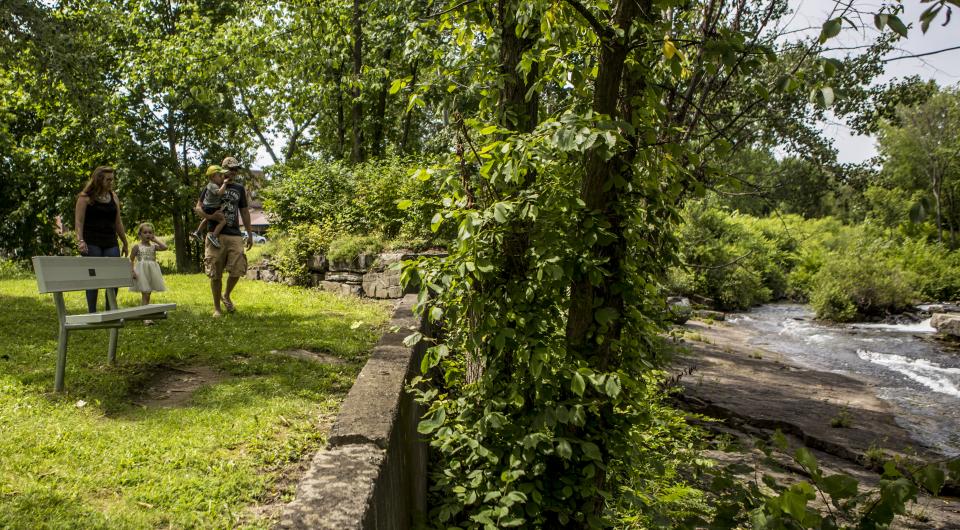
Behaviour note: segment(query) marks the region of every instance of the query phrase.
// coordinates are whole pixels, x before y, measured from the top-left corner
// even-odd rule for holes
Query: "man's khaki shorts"
[[[214,247],[209,240],[205,240],[205,250],[204,261],[206,273],[210,278],[220,278],[225,270],[231,278],[240,278],[246,274],[247,262],[244,251],[244,242],[242,236],[221,235],[219,237],[221,248]]]

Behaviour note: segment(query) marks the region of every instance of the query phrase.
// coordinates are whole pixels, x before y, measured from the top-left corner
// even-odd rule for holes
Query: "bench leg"
[[[116,352],[119,330],[115,328],[110,329],[108,356],[108,365],[115,365],[116,359]],[[119,309],[116,298],[116,290],[112,289],[106,289],[105,293],[107,300],[107,305],[108,309],[113,310]]]
[[[64,380],[66,360],[67,340],[68,337],[67,330],[61,326],[58,339],[58,354],[55,375],[55,392],[62,392],[64,388]]]
[[[108,364],[112,366],[116,364],[116,352],[118,340],[119,330],[120,329],[114,328],[109,331],[110,335],[109,339],[108,360]]]

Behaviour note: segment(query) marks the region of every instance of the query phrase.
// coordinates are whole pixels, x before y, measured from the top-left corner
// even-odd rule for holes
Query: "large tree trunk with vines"
[[[623,266],[627,251],[627,240],[624,231],[623,211],[625,206],[624,188],[616,182],[631,182],[631,164],[620,155],[605,160],[597,148],[586,153],[580,195],[585,205],[584,221],[592,220],[599,226],[604,226],[612,236],[607,243],[597,243],[591,250],[590,262],[603,262],[607,275],[603,280],[595,284],[585,270],[575,275],[571,287],[566,334],[568,353],[584,359],[593,359],[592,364],[600,371],[614,370],[611,366],[613,350],[620,338],[625,307],[623,289],[628,281]],[[624,37],[610,37],[602,46],[592,108],[597,115],[617,118],[625,66],[628,53],[629,27],[642,10],[638,0],[621,0],[614,8],[612,23],[623,30]],[[612,311],[615,316],[602,328],[595,325],[595,315],[598,310]],[[597,516],[603,511],[604,499],[598,494],[594,500],[594,506],[584,508]],[[612,403],[606,402],[600,412],[600,421],[614,413]],[[596,485],[602,491],[607,480],[603,469],[597,471]],[[603,454],[605,461],[611,456]]]
[[[500,35],[500,69],[503,81],[500,97],[500,125],[508,129],[521,133],[530,133],[538,123],[539,92],[531,92],[532,80],[536,78],[537,66],[534,62],[530,75],[525,76],[517,70],[525,52],[532,47],[537,39],[517,35],[516,13],[520,3],[514,0],[498,3],[498,12]],[[504,240],[504,254],[507,260],[506,281],[523,280],[527,271],[525,258],[529,244],[528,238],[529,228],[526,223],[514,223],[511,233]],[[534,175],[528,174],[521,187],[525,187],[534,181]],[[534,27],[529,27],[526,31],[539,31],[539,23]]]

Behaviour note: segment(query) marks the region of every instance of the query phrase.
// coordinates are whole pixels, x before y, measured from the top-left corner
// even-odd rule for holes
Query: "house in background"
[[[251,218],[252,230],[254,232],[263,235],[269,227],[270,223],[269,219],[263,209],[263,203],[259,196],[259,190],[266,184],[263,170],[255,170],[251,169],[246,172],[246,177],[243,182],[249,194],[249,210]]]

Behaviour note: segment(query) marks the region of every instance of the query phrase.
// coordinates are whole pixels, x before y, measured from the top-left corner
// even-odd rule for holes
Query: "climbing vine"
[[[408,342],[431,340],[413,390],[428,409],[418,429],[429,438],[436,460],[431,520],[442,526],[594,528],[615,524],[615,502],[635,469],[657,469],[658,451],[671,451],[646,435],[663,419],[656,369],[662,365],[662,278],[678,256],[674,230],[684,198],[699,195],[720,176],[723,158],[732,150],[755,141],[758,121],[820,112],[834,98],[823,71],[837,66],[817,58],[817,43],[780,47],[770,27],[786,10],[786,2],[564,1],[480,0],[436,8],[411,41],[434,47],[438,71],[411,95],[411,103],[442,86],[451,96],[440,105],[450,120],[453,154],[448,164],[417,173],[443,186],[443,208],[432,217],[431,228],[456,230],[447,257],[406,263],[403,280],[420,285],[419,308],[446,331],[441,337],[410,336]]]

